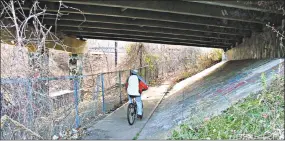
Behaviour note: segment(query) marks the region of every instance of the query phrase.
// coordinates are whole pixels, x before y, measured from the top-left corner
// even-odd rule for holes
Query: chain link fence
[[[22,78],[6,79],[1,77],[1,139],[51,139],[55,135],[63,139],[67,139],[67,136],[71,136],[71,138],[78,138],[79,134],[73,134],[73,132],[77,132],[80,128],[86,127],[113,111],[128,100],[124,85],[127,79],[130,74],[130,70],[122,70],[120,71],[110,72],[90,75],[70,76],[28,79]],[[151,76],[150,71],[147,71],[149,67],[138,68],[140,74],[147,82],[151,79],[147,76]]]

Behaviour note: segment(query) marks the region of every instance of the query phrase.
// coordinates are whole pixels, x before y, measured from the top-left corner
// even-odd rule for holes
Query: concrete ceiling
[[[269,10],[263,7],[259,7],[255,4],[247,4],[236,1],[214,1],[170,0],[131,0],[62,0],[64,5],[61,6],[60,10],[62,14],[60,17],[53,15],[48,15],[44,17],[44,23],[48,26],[58,26],[52,31],[62,32],[68,35],[74,35],[80,38],[104,39],[128,41],[157,43],[168,44],[192,46],[221,48],[226,49],[237,46],[241,42],[244,37],[250,37],[253,32],[262,32],[264,26],[269,22],[275,25],[281,25],[282,19],[282,13],[278,11]],[[39,6],[47,8],[47,12],[56,14],[60,5],[59,0],[39,0]],[[29,11],[31,3],[26,3],[24,9]]]

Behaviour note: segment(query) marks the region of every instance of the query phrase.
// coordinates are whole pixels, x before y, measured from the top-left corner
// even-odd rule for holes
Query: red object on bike
[[[144,91],[148,89],[148,87],[144,82],[139,80],[139,92],[141,95],[142,91]]]

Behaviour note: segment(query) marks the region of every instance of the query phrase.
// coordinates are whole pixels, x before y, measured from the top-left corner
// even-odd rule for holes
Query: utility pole
[[[115,67],[117,67],[117,41],[115,41]]]
[[[142,44],[139,45],[140,57],[140,67],[142,67]]]
[[[140,59],[140,73],[142,73],[142,70],[141,72],[142,68],[142,48],[143,46],[141,42],[139,45]]]

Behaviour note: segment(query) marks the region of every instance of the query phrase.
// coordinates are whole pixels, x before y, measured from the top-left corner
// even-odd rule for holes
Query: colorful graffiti
[[[213,74],[198,82],[192,85],[191,86],[187,91],[187,89],[182,93],[186,95],[185,98],[179,103],[183,103],[183,101],[188,101],[188,103],[191,103],[201,99],[215,99],[224,97],[234,97],[238,98],[239,96],[236,92],[242,89],[244,89],[252,84],[259,84],[261,81],[261,74],[264,73],[266,78],[270,78],[275,74],[284,74],[284,63],[283,61],[278,64],[274,65],[270,68],[263,68],[265,67],[269,67],[265,65],[268,64],[273,63],[269,61],[256,61],[251,64],[252,65],[243,66],[241,65],[239,69],[233,69],[230,73],[226,74],[223,74],[224,70],[220,70],[215,74]],[[261,68],[265,69],[265,71],[258,72],[254,72],[257,70],[261,71],[258,69]],[[229,65],[227,68],[232,66]]]

